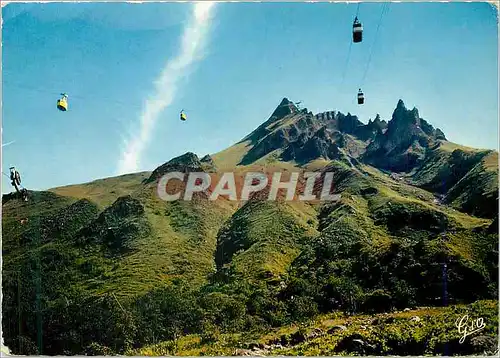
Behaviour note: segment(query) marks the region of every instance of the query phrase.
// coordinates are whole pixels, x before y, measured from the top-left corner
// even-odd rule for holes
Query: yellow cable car
[[[68,109],[68,96],[65,94],[61,94],[63,97],[57,101],[57,108],[62,111],[67,111]]]
[[[187,120],[187,116],[184,112],[183,109],[180,113],[180,119],[183,121]]]

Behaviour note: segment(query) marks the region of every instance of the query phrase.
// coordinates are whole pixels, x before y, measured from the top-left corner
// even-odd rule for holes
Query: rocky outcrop
[[[341,133],[337,132],[332,133],[325,126],[315,133],[315,135],[309,138],[304,135],[300,137],[300,139],[290,144],[285,150],[282,155],[282,159],[286,161],[294,160],[298,162],[307,162],[317,158],[321,158],[331,160],[339,158],[340,154],[339,146],[336,143],[338,142],[342,147],[343,141],[343,137]]]
[[[286,98],[282,98],[284,99],[281,102],[271,115],[270,119],[274,120],[278,120],[288,115],[299,112],[298,111],[298,110],[294,103],[290,101]]]
[[[140,201],[128,195],[119,198],[108,208],[99,215],[100,216],[88,226],[81,230],[80,234],[77,239],[77,244],[86,246],[89,245],[102,245],[109,250],[109,255],[122,255],[132,251],[138,239],[148,236],[150,232],[150,226],[145,216],[145,211],[143,206]]]
[[[211,156],[207,154],[208,155],[206,155],[202,158],[201,158],[200,162],[205,163],[212,165],[216,165],[215,164]]]
[[[208,172],[215,172],[217,169],[217,167],[211,156],[207,154],[202,159],[201,157],[200,161],[202,164],[203,169]]]
[[[196,172],[205,171],[204,168],[203,162],[199,159],[197,155],[191,152],[188,152],[172,159],[166,163],[156,168],[150,176],[146,181],[146,183],[150,183],[156,181],[165,174],[169,172],[179,171],[184,173],[191,172]]]
[[[434,128],[419,116],[418,110],[415,108],[408,110],[405,106],[403,101],[399,100],[391,119],[387,125],[387,130],[383,133],[381,129],[367,148],[366,152],[363,156],[363,160],[369,164],[385,169],[398,172],[408,172],[417,166],[423,163],[426,154],[426,150],[432,146],[437,140],[445,138],[442,131]]]
[[[363,126],[364,127],[359,128],[356,134],[358,138],[364,141],[372,140],[378,136],[383,134],[387,128],[387,122],[380,119],[380,115],[378,113],[373,121],[370,119],[367,125]]]

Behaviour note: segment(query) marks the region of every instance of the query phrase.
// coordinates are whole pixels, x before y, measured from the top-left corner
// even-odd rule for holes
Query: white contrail
[[[140,119],[140,126],[139,131],[128,140],[125,146],[119,165],[119,174],[123,174],[138,171],[140,158],[143,151],[149,142],[155,124],[160,114],[166,107],[172,103],[177,90],[178,82],[188,74],[195,62],[203,58],[203,49],[211,22],[211,14],[214,4],[216,3],[205,1],[194,4],[192,16],[183,32],[181,40],[182,41],[180,53],[174,58],[167,62],[162,72],[159,77],[155,82],[156,91],[152,97],[147,99]]]
[[[11,141],[7,143],[3,144],[2,143],[2,147],[4,147],[14,143],[15,141],[16,140],[12,141]]]

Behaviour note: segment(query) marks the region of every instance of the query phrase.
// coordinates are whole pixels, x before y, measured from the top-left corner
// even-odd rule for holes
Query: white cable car
[[[364,95],[360,88],[357,96],[358,105],[359,104],[364,104]]]
[[[361,21],[360,23],[357,17],[356,17],[353,24],[353,42],[356,43],[362,42],[363,27],[361,23]]]

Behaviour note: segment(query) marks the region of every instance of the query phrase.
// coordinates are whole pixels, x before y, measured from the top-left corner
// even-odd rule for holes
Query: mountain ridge
[[[469,305],[479,300],[498,299],[498,152],[462,147],[447,141],[443,133],[419,117],[417,109],[408,110],[400,100],[389,122],[382,120],[379,115],[365,125],[354,115],[329,110],[316,115],[284,98],[266,121],[234,145],[218,153],[199,156],[192,151],[171,159],[153,170],[42,191],[30,191],[30,201],[24,202],[12,194],[2,196],[3,268],[4,275],[3,326],[6,344],[17,353],[33,353],[40,333],[45,354],[119,353],[164,341],[173,341],[185,334],[200,334],[203,342],[211,342],[216,331],[234,335],[249,331],[263,331],[338,311],[369,314],[419,306],[438,306],[442,290],[441,263],[448,264],[448,298],[450,303]],[[342,196],[337,202],[312,202],[267,200],[267,188],[247,201],[209,200],[207,193],[196,193],[191,201],[167,202],[158,197],[157,181],[167,172],[202,171],[216,178],[222,171],[235,171],[236,187],[241,189],[243,176],[251,170],[265,173],[319,171],[332,173],[334,191]],[[388,353],[405,350],[387,340]],[[439,348],[427,346],[421,351],[439,352]],[[36,279],[37,271],[45,274],[40,284]],[[185,186],[174,181],[168,188]],[[80,312],[83,304],[88,308],[83,316]],[[401,340],[411,348],[412,341]],[[334,349],[350,351],[340,345]],[[19,316],[25,324],[18,326]]]

